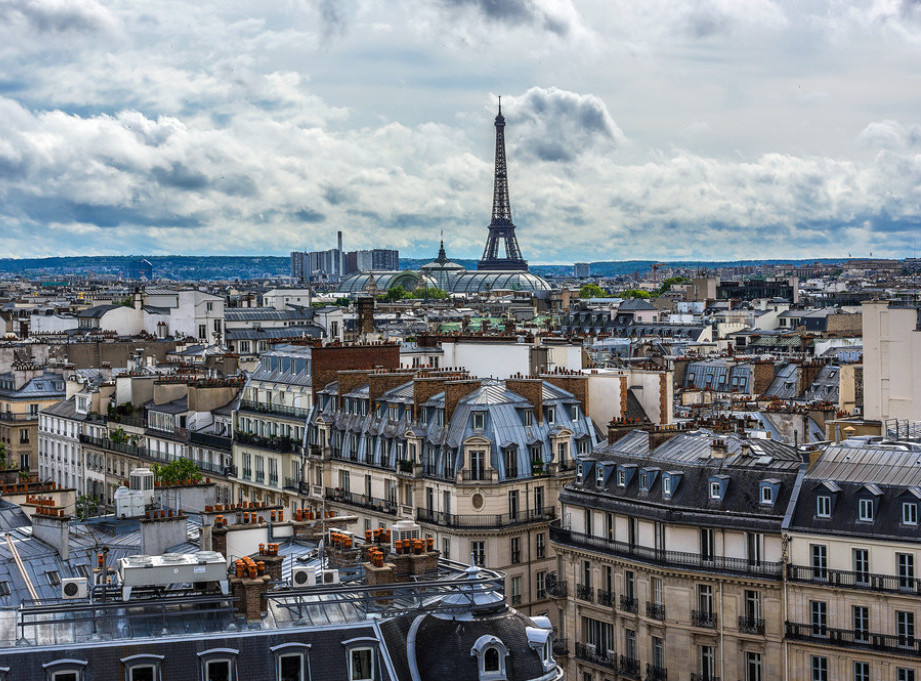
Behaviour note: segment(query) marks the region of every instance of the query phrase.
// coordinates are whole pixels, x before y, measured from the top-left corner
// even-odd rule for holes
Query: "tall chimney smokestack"
[[[339,260],[339,271],[336,273],[340,276],[343,276],[345,270],[344,261],[342,231],[338,231],[337,234],[338,262]]]

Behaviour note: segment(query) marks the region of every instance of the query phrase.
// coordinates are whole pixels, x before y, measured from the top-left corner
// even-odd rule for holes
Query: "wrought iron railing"
[[[662,603],[657,603],[646,601],[646,616],[650,618],[664,621],[665,617],[665,605]]]
[[[396,502],[371,496],[357,494],[339,489],[331,488],[326,488],[326,499],[332,501],[386,513],[396,515],[398,510],[398,506]]]
[[[305,418],[309,416],[311,409],[278,404],[256,402],[249,400],[241,400],[239,407],[240,410],[263,414],[275,415],[284,417],[295,418]]]
[[[620,595],[619,601],[620,609],[627,612],[635,614],[638,612],[638,601],[635,597],[624,595]]]
[[[645,681],[667,681],[667,669],[647,663],[645,677]]]
[[[765,628],[765,620],[759,618],[744,616],[738,616],[738,626],[740,634],[741,633],[763,635]]]
[[[547,508],[540,510],[519,511],[514,514],[472,514],[460,515],[440,512],[420,507],[416,509],[418,521],[429,522],[447,527],[468,528],[499,528],[513,525],[545,521],[549,521],[555,517],[555,509]]]
[[[715,628],[717,624],[717,617],[715,612],[708,610],[691,610],[691,618],[693,626],[708,628]]]
[[[591,586],[580,584],[576,584],[576,597],[580,600],[588,602],[594,602],[593,591]]]
[[[599,605],[613,607],[614,597],[612,591],[606,590],[598,589],[597,594],[597,600]]]
[[[836,646],[855,650],[876,651],[916,657],[921,657],[921,638],[871,632],[859,629],[836,629],[824,627],[815,627],[811,624],[804,624],[787,622],[785,626],[786,638],[794,640],[817,642],[827,646]]]
[[[586,661],[615,670],[618,670],[618,661],[616,656],[607,654],[608,651],[599,651],[594,645],[575,642],[575,657],[582,660]]]
[[[619,673],[624,676],[635,679],[639,679],[640,675],[640,663],[638,659],[620,655],[619,658]]]
[[[862,571],[849,571],[799,565],[787,565],[787,577],[790,581],[814,583],[834,587],[841,587],[861,590],[900,593],[908,593],[921,596],[921,579],[914,577],[873,573]]]

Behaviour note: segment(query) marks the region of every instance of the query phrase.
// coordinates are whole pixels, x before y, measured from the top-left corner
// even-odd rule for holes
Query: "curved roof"
[[[401,285],[406,291],[411,291],[421,286],[436,286],[435,282],[429,277],[410,270],[402,271],[378,271],[355,274],[343,280],[337,289],[339,293],[359,293],[364,291],[372,275],[374,277],[377,288],[382,291],[389,290]]]
[[[511,290],[532,292],[551,290],[551,285],[541,277],[526,271],[467,271],[456,274],[452,281],[452,293],[472,293],[493,290]]]

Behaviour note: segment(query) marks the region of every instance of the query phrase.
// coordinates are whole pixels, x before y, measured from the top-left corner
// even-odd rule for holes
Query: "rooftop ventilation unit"
[[[292,569],[291,582],[293,587],[307,587],[316,585],[316,572],[314,567],[294,567]]]
[[[324,585],[334,585],[340,583],[340,578],[339,571],[334,569],[321,570],[318,581],[319,581]]]
[[[64,599],[83,599],[88,597],[88,580],[83,576],[78,578],[66,578],[61,580],[61,597]]]
[[[223,593],[227,593],[228,586],[226,573],[227,563],[223,555],[213,551],[201,551],[190,554],[167,553],[159,556],[134,555],[119,559],[117,569],[122,586],[123,599],[128,600],[133,587],[151,587],[184,584],[219,583]]]

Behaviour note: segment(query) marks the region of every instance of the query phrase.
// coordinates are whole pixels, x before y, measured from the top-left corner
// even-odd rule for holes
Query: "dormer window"
[[[477,658],[479,677],[479,681],[504,681],[506,677],[506,659],[508,655],[508,650],[501,640],[491,635],[484,635],[477,640],[469,653]]]
[[[645,471],[640,473],[640,487],[641,491],[648,491],[648,476]]]
[[[664,476],[662,482],[662,488],[663,496],[667,497],[671,497],[672,487],[672,480],[670,476]]]
[[[578,484],[582,484],[583,480],[583,466],[581,463],[577,465],[576,483],[577,482]]]
[[[533,411],[529,409],[524,412],[524,425],[527,427],[531,427],[533,424]]]
[[[911,502],[902,502],[901,520],[902,524],[909,525],[918,525],[918,507],[917,503]]]
[[[709,498],[712,500],[719,500],[721,497],[721,487],[719,481],[711,481],[709,487]]]
[[[762,485],[760,491],[760,503],[763,505],[773,505],[773,488],[767,485]]]
[[[604,469],[600,464],[597,468],[596,479],[596,484],[600,486],[604,483]]]
[[[816,497],[816,517],[823,518],[829,518],[831,513],[831,497],[826,495],[820,495]]]
[[[622,469],[617,470],[617,486],[622,487],[626,487],[626,472]]]
[[[349,651],[349,681],[372,681],[374,678],[374,652],[372,648],[363,648],[354,648]]]
[[[472,426],[474,430],[483,430],[485,427],[485,412],[473,412],[472,417]]]
[[[865,522],[872,522],[874,519],[874,504],[872,499],[863,498],[858,500],[858,520]]]
[[[548,407],[546,412],[547,418],[548,423],[555,423],[555,407]]]
[[[780,481],[772,478],[770,479],[762,480],[759,485],[759,494],[760,504],[766,506],[773,506],[778,496],[780,488]]]

